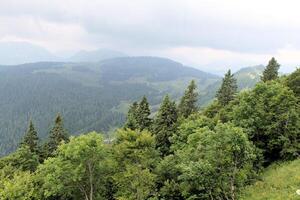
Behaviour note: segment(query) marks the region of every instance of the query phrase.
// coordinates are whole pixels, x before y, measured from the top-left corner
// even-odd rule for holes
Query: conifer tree
[[[262,81],[264,82],[276,79],[278,78],[278,71],[280,66],[277,62],[274,57],[272,57],[265,69],[263,73],[263,76],[261,78]]]
[[[170,152],[171,140],[170,142],[171,136],[172,136],[176,133],[177,127],[177,111],[175,102],[170,100],[169,96],[167,94],[163,100],[156,117],[153,126],[153,130],[152,130],[156,137],[156,146],[163,156],[168,155]]]
[[[60,114],[58,114],[55,119],[55,123],[49,134],[49,140],[47,144],[46,145],[46,150],[48,155],[52,155],[55,150],[56,150],[59,144],[63,141],[68,142],[69,140],[69,135],[67,131],[65,129],[63,125],[63,120]]]
[[[198,94],[196,91],[197,87],[195,82],[196,81],[192,80],[189,85],[180,101],[178,108],[179,116],[186,118],[191,114],[197,111],[197,104],[196,106]]]
[[[149,117],[151,113],[150,109],[149,104],[146,97],[144,95],[141,101],[138,106],[137,113],[137,119],[138,127],[141,131],[142,130],[149,128],[151,124],[151,118]]]
[[[231,74],[231,70],[227,70],[229,71],[226,73],[221,86],[217,93],[216,97],[217,97],[219,103],[224,106],[228,104],[230,101],[234,99],[235,95],[237,92],[237,83],[236,79],[235,79],[233,74]]]
[[[127,118],[125,123],[124,128],[128,128],[129,129],[134,130],[138,128],[137,119],[137,114],[138,106],[139,106],[137,102],[134,102],[130,107],[127,114]]]
[[[29,125],[22,142],[21,141],[21,146],[25,145],[28,146],[31,152],[35,152],[35,154],[38,150],[38,141],[39,139],[33,123],[31,119],[29,122]]]

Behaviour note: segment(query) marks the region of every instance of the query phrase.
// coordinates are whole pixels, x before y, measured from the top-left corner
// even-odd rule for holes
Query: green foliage
[[[127,115],[127,118],[125,123],[124,128],[127,128],[133,130],[137,129],[138,127],[137,122],[138,124],[137,119],[138,107],[138,103],[136,102],[134,102],[129,108]]]
[[[287,162],[279,164],[274,164],[267,168],[262,175],[261,179],[256,182],[252,185],[245,188],[241,193],[239,199],[244,200],[284,200],[282,199],[291,200],[299,200],[300,196],[295,192],[300,189],[300,159],[291,162]]]
[[[171,138],[172,144],[171,149],[174,151],[181,149],[187,145],[187,143],[189,135],[190,135],[196,132],[200,129],[206,127],[212,129],[215,127],[216,123],[214,120],[203,115],[197,114],[193,114],[195,115],[192,115],[187,119],[181,123],[176,134],[173,135],[172,140]]]
[[[198,94],[195,90],[198,89],[194,80],[192,80],[189,85],[185,92],[183,97],[182,97],[178,106],[178,113],[180,117],[186,118],[190,115],[198,110],[196,103],[197,103],[198,99],[197,100]]]
[[[57,195],[60,195],[64,197],[69,197],[75,199],[84,199],[88,200],[97,199],[105,199],[103,195],[105,190],[104,185],[107,180],[107,176],[110,172],[112,163],[109,159],[108,151],[103,142],[102,135],[92,132],[75,138],[71,137],[70,142],[66,144],[62,144],[58,149],[57,156],[52,158],[48,158],[43,164],[38,167],[37,173],[42,184],[42,195],[45,197],[49,197]]]
[[[34,177],[30,172],[26,171],[17,170],[15,169],[12,171],[10,176],[5,176],[2,172],[7,169],[1,169],[0,174],[0,199],[3,200],[31,200],[35,198],[37,193],[36,194],[35,187],[33,177]]]
[[[264,82],[274,80],[278,78],[278,71],[280,66],[277,62],[274,57],[272,57],[263,73],[263,77],[262,75],[261,80]]]
[[[219,103],[224,106],[228,104],[229,102],[233,100],[237,92],[237,83],[236,79],[235,79],[233,74],[231,74],[231,70],[227,70],[229,71],[226,73],[221,86],[217,92],[216,96],[218,100]]]
[[[163,99],[163,101],[158,112],[154,121],[153,128],[153,130],[152,130],[155,135],[156,141],[156,145],[158,149],[161,153],[162,155],[166,155],[170,153],[170,149],[171,143],[170,139],[176,132],[178,124],[177,123],[177,117],[178,119],[177,112],[175,102],[171,101],[168,95]]]
[[[15,152],[7,156],[0,159],[0,169],[4,168],[4,167],[9,165],[15,168],[15,169],[19,169],[25,171],[35,171],[35,170],[39,163],[39,159],[38,155],[34,152],[32,152],[28,146],[23,145]]]
[[[206,127],[201,129],[199,129],[188,137],[188,143],[182,150],[177,152],[177,153],[182,163],[179,164],[182,174],[178,177],[181,182],[182,193],[185,199],[236,199],[237,191],[243,186],[244,186],[252,175],[252,166],[255,158],[254,147],[248,140],[246,135],[241,128],[236,127],[231,124],[218,124],[213,131]]]
[[[238,199],[238,192],[243,199],[249,196],[255,198],[259,197],[253,194],[257,185],[268,188],[269,184],[258,182],[255,186],[249,187],[241,193],[240,190],[253,182],[261,166],[261,154],[264,159],[264,164],[269,164],[279,160],[299,158],[300,145],[300,124],[299,101],[295,96],[298,86],[297,81],[298,73],[273,81],[260,82],[253,90],[242,92],[236,96],[236,81],[229,70],[217,95],[218,99],[200,112],[196,112],[196,105],[197,95],[195,81],[190,83],[177,108],[175,103],[166,95],[152,123],[150,107],[145,95],[140,102],[133,103],[128,112],[127,121],[123,129],[117,130],[112,138],[104,140],[101,135],[94,132],[79,136],[69,138],[60,115],[56,116],[55,123],[50,132],[49,138],[39,155],[37,133],[31,121],[20,148],[14,153],[0,159],[0,199],[44,199],[51,200],[56,199],[115,200],[145,200],[172,199],[176,200],[189,199]],[[285,190],[284,195],[290,198],[294,198],[290,190]],[[298,162],[288,173],[297,175],[293,170],[297,168]],[[294,187],[297,183],[291,179],[287,181]],[[116,74],[124,79],[126,74]],[[278,183],[279,188],[286,187]]]
[[[142,99],[140,102],[141,103],[134,102],[130,107],[128,111],[126,123],[125,122],[124,128],[128,128],[132,130],[137,130],[135,129],[142,130],[151,128],[152,120],[150,117],[151,112],[147,98],[144,95]]]
[[[53,156],[58,146],[61,142],[68,142],[69,140],[69,136],[68,132],[64,129],[63,122],[63,120],[60,114],[58,114],[55,119],[55,121],[54,125],[49,134],[49,141],[45,144],[45,148],[43,149],[47,152],[43,152],[48,156]]]
[[[213,101],[213,102],[203,109],[202,114],[203,112],[203,115],[209,118],[214,118],[222,108],[222,105],[216,100]]]
[[[287,86],[292,90],[293,90],[293,91],[298,98],[300,98],[300,68],[297,69],[287,77],[286,82]]]
[[[180,182],[178,178],[181,173],[179,165],[181,161],[178,157],[179,156],[171,154],[163,158],[159,164],[158,165],[155,171],[157,175],[158,178],[157,183],[157,188],[158,192],[156,196],[159,199],[170,199],[179,200],[184,199],[181,193]]]
[[[29,147],[30,151],[35,152],[37,153],[38,151],[38,141],[39,139],[33,123],[32,120],[30,120],[29,125],[22,142],[21,145],[25,145]]]
[[[151,125],[152,119],[151,121],[150,117],[149,117],[151,113],[150,109],[149,104],[146,97],[144,95],[141,101],[138,106],[137,113],[137,122],[139,130],[149,129]]]
[[[142,132],[130,130],[119,130],[115,141],[113,145],[114,157],[118,163],[117,172],[113,177],[114,180],[117,187],[116,199],[123,199],[142,200],[147,198],[153,193],[156,180],[156,176],[153,172],[153,170],[157,164],[159,158],[159,154],[155,147],[155,138],[148,132],[144,131]]]
[[[286,87],[276,82],[258,83],[255,88],[251,91],[241,93],[236,101],[231,114],[232,120],[236,125],[246,129],[250,139],[252,140],[256,146],[262,150],[266,164],[268,164],[279,159],[292,159],[299,156],[300,146],[300,125],[299,106],[293,92]]]

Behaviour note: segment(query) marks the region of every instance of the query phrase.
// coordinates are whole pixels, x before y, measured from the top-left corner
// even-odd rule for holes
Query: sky
[[[266,65],[273,55],[281,65],[281,71],[286,72],[294,70],[300,63],[300,1],[294,0],[175,0],[6,0],[0,0],[0,42],[21,41],[39,45],[56,54],[69,54],[81,50],[94,50],[100,48],[105,48],[122,51],[131,56],[139,56],[143,55],[167,57],[183,63],[203,70],[223,73],[229,68],[236,70],[242,67],[262,64]]]

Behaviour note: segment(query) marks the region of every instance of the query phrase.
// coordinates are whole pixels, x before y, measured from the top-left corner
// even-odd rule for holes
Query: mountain
[[[66,61],[77,62],[97,62],[103,60],[110,59],[118,57],[123,57],[127,56],[127,55],[121,52],[107,49],[97,49],[99,50],[91,51],[80,51],[71,57],[67,59],[66,60]]]
[[[42,139],[46,137],[55,116],[59,111],[65,119],[65,127],[74,135],[93,130],[106,132],[121,125],[124,121],[129,104],[140,99],[143,95],[147,96],[153,111],[156,111],[164,95],[169,94],[174,100],[179,100],[188,84],[192,79],[196,80],[199,92],[199,105],[206,105],[215,97],[215,93],[221,82],[221,77],[189,67],[168,59],[155,57],[121,57],[90,63],[48,62],[33,63],[11,66],[0,66],[0,155],[13,151],[20,141],[26,129],[30,117],[34,122]]]
[[[235,73],[234,74],[239,84],[239,88],[240,90],[242,89],[251,88],[258,82],[259,82],[263,72],[265,68],[263,65],[256,65],[258,66],[246,67],[241,69]]]
[[[26,63],[44,61],[56,61],[60,59],[51,53],[45,49],[39,46],[24,42],[0,42],[0,64],[5,65],[13,65]]]
[[[117,58],[94,63],[39,62],[13,66],[0,66],[0,150],[1,154],[5,154],[14,150],[20,141],[27,127],[28,121],[31,117],[34,122],[41,138],[46,138],[56,113],[60,112],[64,118],[66,128],[74,135],[93,130],[100,131],[108,131],[112,128],[119,126],[124,122],[125,116],[129,103],[138,100],[144,95],[148,97],[154,111],[156,110],[164,95],[168,93],[175,99],[179,99],[190,80],[195,79],[199,86],[199,90],[201,94],[205,93],[206,87],[220,79],[220,77],[194,69],[168,59],[152,57],[128,57],[124,58]]]

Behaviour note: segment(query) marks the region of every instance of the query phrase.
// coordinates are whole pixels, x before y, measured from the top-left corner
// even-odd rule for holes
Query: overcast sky
[[[266,64],[273,55],[282,65],[282,71],[290,71],[300,64],[300,1],[285,0],[280,1],[272,0],[157,0],[0,0],[0,41],[27,41],[41,46],[54,53],[73,52],[83,49],[90,50],[101,48],[107,48],[122,51],[130,55],[141,55],[164,56],[201,69],[219,72],[229,68],[236,69],[241,67],[259,64]]]

